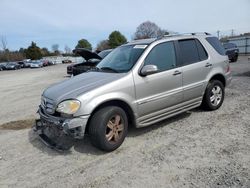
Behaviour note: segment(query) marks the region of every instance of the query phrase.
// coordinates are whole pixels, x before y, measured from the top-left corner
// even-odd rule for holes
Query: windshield
[[[16,63],[8,63],[8,65],[16,65]]]
[[[98,54],[102,59],[108,55],[111,51],[112,50],[105,50],[98,53]]]
[[[114,50],[103,59],[97,66],[100,70],[106,70],[114,72],[122,73],[123,72],[128,72],[134,65],[143,52],[145,48],[136,47],[138,46],[136,45],[130,45],[126,46],[123,46],[119,47]]]

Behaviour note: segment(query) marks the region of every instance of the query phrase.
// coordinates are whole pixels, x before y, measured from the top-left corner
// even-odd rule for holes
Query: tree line
[[[2,37],[1,41],[2,49],[0,52],[0,62],[5,61],[18,61],[26,58],[34,60],[39,59],[46,56],[65,55],[72,55],[71,50],[68,46],[65,46],[63,53],[59,51],[59,44],[52,44],[52,51],[49,51],[46,47],[40,48],[33,40],[30,45],[27,49],[21,48],[17,51],[9,51],[7,47],[7,42],[6,38]],[[164,35],[169,34],[167,30],[161,28],[153,22],[147,21],[142,23],[137,27],[132,39],[136,40],[138,39],[155,38],[160,37]],[[97,45],[95,51],[99,52],[103,50],[115,48],[123,44],[127,43],[126,37],[119,31],[114,31],[110,33],[107,39],[100,41]],[[88,40],[83,38],[78,41],[75,48],[85,48],[90,50],[94,50],[91,44]]]

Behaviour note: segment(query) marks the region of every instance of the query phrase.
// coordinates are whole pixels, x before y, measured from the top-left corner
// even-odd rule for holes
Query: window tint
[[[150,65],[148,64],[155,65],[158,67],[159,71],[163,71],[174,68],[176,65],[176,60],[174,44],[173,42],[165,42],[167,43],[162,43],[154,47],[146,58],[144,64],[145,65]]]
[[[200,41],[196,39],[196,42],[199,55],[201,61],[206,60],[208,57],[208,55],[202,44],[199,42]]]
[[[220,42],[217,37],[207,37],[206,39],[212,46],[220,55],[225,55],[225,50]]]
[[[179,42],[180,52],[182,58],[182,62],[184,65],[194,63],[200,61],[200,60],[196,44],[196,41],[193,39],[190,39],[186,40],[181,40],[177,42]]]

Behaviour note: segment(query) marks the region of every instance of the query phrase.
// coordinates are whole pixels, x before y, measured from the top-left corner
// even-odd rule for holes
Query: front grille
[[[55,110],[53,100],[49,99],[45,97],[42,97],[41,105],[42,107],[47,113],[52,114],[53,114]]]

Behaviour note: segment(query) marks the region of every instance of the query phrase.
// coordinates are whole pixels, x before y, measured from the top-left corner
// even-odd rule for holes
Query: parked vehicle
[[[64,64],[68,64],[73,62],[70,60],[62,60],[63,65]]]
[[[24,64],[24,68],[30,68],[31,60],[29,59],[25,59],[23,60]]]
[[[98,54],[87,49],[79,48],[72,51],[76,54],[82,56],[85,60],[84,62],[70,65],[67,68],[67,72],[68,74],[72,74],[75,76],[84,72],[86,72],[92,69],[105,57],[113,50],[109,49],[111,50],[105,50],[99,53]]]
[[[30,68],[39,68],[43,67],[43,62],[41,61],[31,61],[30,66]]]
[[[239,50],[236,44],[232,43],[224,43],[223,45],[225,49],[226,53],[226,54],[231,62],[236,62],[238,59]]]
[[[16,70],[21,68],[21,65],[17,64],[19,63],[14,62],[10,62],[5,65],[5,70]]]
[[[48,60],[41,59],[43,60],[39,60],[43,63],[42,64],[43,67],[48,66],[50,65]]]
[[[40,118],[36,123],[34,129],[47,144],[58,149],[58,145],[50,140],[52,140],[48,133],[57,135],[63,133],[79,139],[83,138],[85,133],[89,134],[92,144],[104,151],[113,151],[121,145],[127,134],[128,130],[128,126],[143,127],[148,126],[191,109],[201,106],[208,110],[217,110],[223,104],[225,93],[225,88],[230,82],[232,78],[228,58],[225,54],[225,50],[217,38],[212,36],[207,33],[203,34],[193,34],[187,35],[180,35],[166,36],[159,39],[149,39],[134,41],[121,46],[112,51],[109,55],[100,62],[95,69],[52,86],[45,90],[42,95],[42,99],[38,111]]]
[[[0,63],[0,71],[6,70],[6,64],[8,63]]]
[[[24,62],[20,61],[16,63],[19,64],[21,68],[24,68]]]

